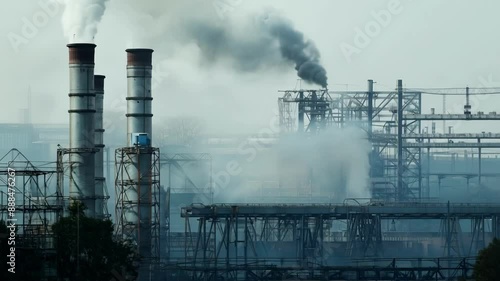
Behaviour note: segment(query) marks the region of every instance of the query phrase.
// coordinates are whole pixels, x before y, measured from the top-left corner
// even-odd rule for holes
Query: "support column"
[[[403,175],[404,171],[403,162],[403,141],[402,137],[403,131],[403,86],[402,80],[398,80],[397,88],[398,92],[397,125],[397,158],[398,162],[397,169],[397,188],[396,197],[397,201],[403,201],[403,187],[404,189],[403,180]]]
[[[373,124],[373,84],[374,84],[373,80],[368,80],[368,113],[367,111],[368,119],[368,132],[369,140],[371,141],[373,130],[372,128]]]
[[[478,181],[480,185],[482,181],[482,149],[480,148],[478,148]],[[481,139],[478,138],[478,144],[482,143],[481,142]]]

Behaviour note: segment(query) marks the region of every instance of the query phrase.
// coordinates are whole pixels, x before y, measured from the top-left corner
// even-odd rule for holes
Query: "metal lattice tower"
[[[333,124],[334,117],[332,113],[333,111],[333,106],[332,99],[327,89],[323,89],[319,90],[291,90],[279,91],[283,93],[283,97],[279,98],[280,122],[282,133],[303,132],[316,133],[324,129]],[[298,116],[294,116],[296,111]]]
[[[140,253],[147,259],[157,260],[160,256],[160,210],[159,206],[160,182],[160,162],[159,149],[151,147],[130,147],[117,149],[115,153],[115,169],[116,173],[115,178],[116,206],[115,208],[117,235],[123,238],[135,241]],[[151,162],[138,165],[136,159],[144,159],[141,155],[151,155]],[[143,218],[149,217],[152,219],[147,221],[137,218]],[[146,214],[140,214],[145,211],[149,213]]]
[[[45,277],[53,277],[56,260],[56,256],[54,251],[53,236],[51,227],[62,215],[64,207],[63,204],[63,191],[62,187],[54,183],[54,179],[61,173],[55,162],[47,162],[35,164],[29,160],[18,149],[12,149],[0,159],[0,220],[17,219],[15,222],[17,229],[16,247],[32,249],[41,253],[45,256],[46,267],[43,273]],[[9,200],[9,193],[14,195],[15,201],[15,208],[14,217],[10,217],[10,213],[8,204]],[[8,172],[14,170],[14,186],[10,185],[8,179],[13,177]],[[10,187],[13,191],[8,189]]]
[[[333,98],[333,104],[340,104],[334,108],[333,115],[338,127],[355,126],[360,128],[367,132],[367,136],[372,144],[371,165],[370,176],[372,180],[372,196],[376,199],[394,201],[420,198],[422,186],[421,149],[409,147],[405,145],[406,140],[405,135],[419,134],[421,130],[420,121],[405,120],[402,116],[421,114],[421,93],[417,91],[407,91],[401,85],[401,89],[396,88],[392,91],[373,91],[373,81],[369,79],[367,92],[357,91],[336,91],[329,93]],[[397,122],[399,116],[402,122]],[[397,100],[400,95],[402,100]]]

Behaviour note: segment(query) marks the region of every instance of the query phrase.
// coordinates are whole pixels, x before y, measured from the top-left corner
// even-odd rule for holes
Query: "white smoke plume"
[[[323,194],[327,194],[331,197],[330,201],[339,203],[348,198],[369,198],[370,194],[368,186],[370,166],[369,161],[369,154],[371,150],[371,146],[368,140],[365,132],[357,128],[332,128],[317,135],[310,136],[302,135],[293,135],[280,141],[281,154],[293,159],[286,164],[287,168],[282,176],[293,180],[295,176],[304,173],[302,177],[309,181],[313,188]]]
[[[70,42],[93,42],[98,30],[98,26],[106,10],[106,2],[109,0],[64,0],[64,12],[62,16],[63,32]]]
[[[242,173],[240,177],[236,176],[223,179],[219,173],[214,176],[215,184],[228,183],[223,192],[219,192],[218,202],[247,203],[248,198],[255,198],[259,196],[259,186],[240,184],[255,178],[264,178],[270,182],[279,182],[280,189],[266,189],[265,193],[273,198],[279,198],[278,192],[282,194],[296,190],[303,194],[309,194],[313,196],[313,203],[341,203],[346,199],[351,198],[366,199],[371,197],[369,186],[370,163],[369,158],[371,147],[365,132],[358,128],[348,127],[343,129],[331,128],[314,135],[304,134],[295,134],[283,137],[276,143],[268,145],[264,150],[253,149],[253,145],[247,144],[240,146],[243,158],[250,157],[252,161],[240,161]],[[296,203],[311,202],[306,198],[301,196]]]

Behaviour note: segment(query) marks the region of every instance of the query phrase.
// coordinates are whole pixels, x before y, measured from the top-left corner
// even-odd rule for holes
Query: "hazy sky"
[[[154,62],[159,80],[153,92],[155,120],[172,116],[189,115],[202,117],[210,128],[234,132],[240,127],[250,130],[259,130],[276,113],[278,90],[295,88],[297,77],[293,66],[245,73],[238,72],[225,62],[207,66],[202,63],[196,44],[176,40],[179,30],[178,23],[201,15],[204,20],[231,27],[257,12],[273,8],[289,19],[309,39],[314,41],[321,54],[321,61],[328,73],[330,90],[366,89],[366,79],[374,79],[378,90],[394,88],[397,79],[403,79],[407,88],[454,87],[500,87],[500,42],[498,33],[500,2],[495,0],[449,0],[445,1],[425,0],[412,1],[382,0],[197,0],[157,1],[109,0],[95,39],[97,45],[96,74],[107,75],[105,107],[117,111],[124,104],[126,92],[125,49],[131,47],[150,47],[155,49]],[[28,0],[8,1],[1,14],[0,39],[1,60],[0,69],[2,87],[3,109],[0,113],[0,122],[19,122],[19,109],[26,107],[28,87],[32,88],[33,120],[38,123],[68,123],[68,52],[61,22],[62,8],[39,26],[33,34],[23,35],[23,26],[44,12],[38,1]],[[480,102],[486,112],[494,110],[499,98],[493,97]],[[372,32],[362,43],[356,41],[357,29]],[[11,43],[13,33],[27,39],[17,47]],[[440,107],[441,98],[435,98],[423,108]],[[463,103],[462,98],[448,100],[448,107]],[[356,51],[346,56],[346,46]]]

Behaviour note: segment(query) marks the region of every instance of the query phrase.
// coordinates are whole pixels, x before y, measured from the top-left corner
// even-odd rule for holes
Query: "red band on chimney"
[[[127,65],[130,66],[151,66],[152,64],[152,53],[155,51],[151,49],[128,49],[126,50],[127,54]]]
[[[72,64],[94,64],[94,58],[96,45],[95,44],[83,43],[76,43],[74,44],[68,44],[67,46],[69,49],[69,63]]]

